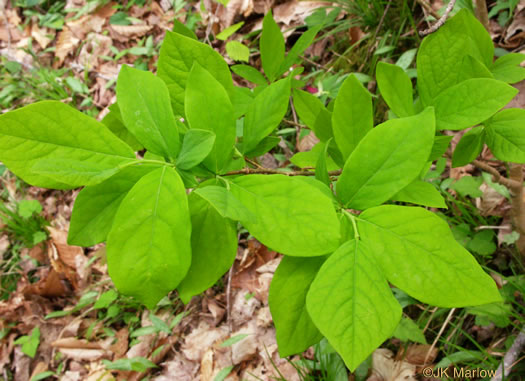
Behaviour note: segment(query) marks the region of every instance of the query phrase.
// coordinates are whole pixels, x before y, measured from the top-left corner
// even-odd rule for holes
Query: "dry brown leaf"
[[[213,381],[213,351],[210,347],[204,354],[201,361],[200,372],[201,377],[201,381]]]
[[[117,331],[115,336],[116,342],[111,345],[110,349],[114,354],[114,359],[118,359],[124,357],[124,356],[128,350],[128,342],[129,332],[127,326]]]
[[[310,133],[298,141],[296,147],[298,152],[302,152],[309,151],[318,143],[319,143],[319,140],[312,131]]]
[[[437,356],[439,351],[434,346],[430,352],[431,347],[430,345],[416,344],[412,344],[407,347],[406,354],[403,347],[396,355],[396,360],[398,361],[402,359],[405,361],[415,365],[419,368],[429,364],[432,364]]]
[[[10,245],[7,235],[4,235],[0,236],[0,257],[4,256],[3,255],[8,249]]]
[[[78,38],[74,37],[70,29],[66,25],[62,31],[58,33],[57,42],[56,44],[55,55],[58,59],[58,60],[55,64],[56,67],[60,67],[64,61],[67,56],[76,48],[80,41]]]
[[[54,38],[55,32],[48,31],[46,27],[42,28],[39,27],[37,22],[33,22],[32,24],[31,31],[31,36],[35,39],[42,49],[46,49],[53,40],[47,36],[50,35]]]
[[[134,37],[140,37],[144,35],[150,31],[153,27],[149,25],[143,24],[137,25],[110,25],[110,29],[117,33],[119,35],[127,38]]]
[[[102,349],[102,344],[95,342],[90,342],[84,339],[79,339],[72,337],[62,338],[54,341],[51,344],[52,347],[62,349],[66,348],[73,349]]]
[[[86,37],[86,35],[92,32],[99,33],[101,32],[103,27],[106,22],[105,18],[95,15],[86,15],[75,20],[66,22],[66,26],[70,29],[74,36],[82,40]]]
[[[371,381],[416,381],[416,365],[403,361],[396,361],[392,352],[387,349],[379,348],[374,351],[372,359],[372,375],[366,380]]]
[[[79,349],[63,348],[59,348],[60,352],[67,357],[79,361],[96,361],[104,358],[108,359],[112,358],[111,357],[110,353],[104,350],[98,349]]]
[[[69,291],[67,287],[56,270],[52,268],[50,269],[45,269],[45,274],[44,271],[41,275],[41,279],[37,282],[29,285],[25,287],[23,291],[24,295],[39,295],[45,297],[58,297],[67,295]]]
[[[46,363],[44,362],[38,362],[34,368],[31,374],[30,379],[33,379],[33,377],[48,370],[48,367]]]
[[[497,216],[501,217],[505,216],[507,212],[510,208],[510,204],[508,204],[506,198],[499,193],[491,187],[484,183],[480,187],[480,189],[483,193],[481,198],[476,198],[476,206],[479,210],[482,216]]]
[[[228,337],[229,333],[229,328],[225,326],[221,326],[217,328],[211,327],[206,321],[201,321],[198,326],[185,338],[185,341],[181,348],[182,352],[187,359],[200,362],[205,352],[216,343],[220,343]]]

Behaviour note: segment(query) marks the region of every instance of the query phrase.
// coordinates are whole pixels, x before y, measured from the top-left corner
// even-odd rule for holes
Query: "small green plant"
[[[379,345],[394,333],[403,310],[390,289],[389,282],[421,302],[443,307],[475,306],[502,301],[496,285],[466,249],[457,242],[445,220],[421,206],[446,207],[443,198],[434,186],[424,181],[431,163],[443,155],[451,139],[438,134],[443,130],[461,130],[480,124],[484,140],[499,159],[525,163],[524,110],[500,110],[517,94],[506,73],[517,64],[493,62],[494,49],[490,36],[467,10],[463,10],[423,42],[417,55],[418,99],[414,102],[412,83],[402,67],[380,62],[375,73],[380,93],[391,110],[391,119],[374,127],[372,97],[353,74],[342,83],[334,103],[326,108],[317,97],[297,89],[302,85],[289,70],[316,33],[307,31],[286,56],[283,38],[270,13],[264,19],[260,48],[264,74],[246,65],[231,68],[259,85],[253,90],[234,86],[229,68],[221,56],[208,46],[186,35],[168,32],[161,48],[157,75],[124,66],[117,81],[117,102],[102,124],[60,102],[43,101],[0,116],[0,158],[12,172],[34,186],[58,189],[83,188],[74,205],[68,243],[89,246],[106,241],[109,274],[121,293],[135,297],[151,309],[169,292],[176,288],[183,303],[210,287],[231,267],[237,252],[237,220],[260,242],[285,255],[272,281],[269,300],[281,356],[299,353],[325,337],[353,372]],[[272,134],[287,113],[291,93],[299,116],[320,140],[314,170],[284,171],[251,166],[254,158],[271,150],[280,139]],[[143,158],[137,158],[134,150],[147,149]]]

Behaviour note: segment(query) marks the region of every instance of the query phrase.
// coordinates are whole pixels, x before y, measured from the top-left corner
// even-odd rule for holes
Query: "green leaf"
[[[191,217],[192,231],[191,239],[192,261],[189,271],[178,287],[179,296],[184,303],[188,303],[193,296],[199,294],[214,285],[220,277],[224,275],[233,264],[237,251],[237,233],[236,224],[220,215],[212,205],[205,200],[192,193],[189,198],[189,204]],[[198,188],[205,189],[210,187]]]
[[[127,144],[135,151],[139,151],[143,149],[143,145],[139,142],[137,140],[129,130],[125,126],[121,116],[119,108],[117,103],[113,103],[109,108],[109,113],[103,118],[101,122],[105,125],[118,137]]]
[[[42,206],[38,200],[22,200],[18,203],[17,210],[19,215],[23,218],[29,218],[34,214],[39,215],[42,211]]]
[[[233,94],[234,88],[230,72],[226,63],[220,54],[207,45],[176,33],[167,32],[160,51],[157,74],[167,84],[174,110],[176,114],[184,116],[185,106],[184,108],[186,81],[195,61],[207,70],[224,88],[229,95]]]
[[[490,119],[484,123],[486,130],[486,142],[493,154],[500,160],[508,161],[518,163],[525,163],[525,132],[523,128],[525,124],[525,110],[521,109],[514,108],[503,110],[499,112]]]
[[[472,255],[456,242],[446,222],[438,216],[422,208],[385,205],[366,210],[359,216],[358,230],[362,240],[366,241],[383,271],[390,282],[411,296],[423,302],[441,307],[459,307],[477,305],[500,301],[501,297],[493,279],[483,271]]]
[[[278,75],[281,75],[287,71],[294,64],[298,61],[300,55],[311,45],[317,34],[320,30],[322,26],[317,26],[307,30],[306,32],[302,33],[298,40],[295,43],[286,56],[282,62],[278,71]]]
[[[215,377],[213,381],[224,381],[226,377],[230,374],[234,367],[234,365],[231,365],[220,370]]]
[[[458,167],[466,165],[473,161],[481,152],[484,144],[485,136],[485,130],[481,125],[470,130],[462,136],[454,151],[452,159],[452,167]]]
[[[272,132],[279,124],[284,117],[288,108],[290,92],[290,80],[287,78],[278,81],[265,88],[255,99],[251,105],[244,119],[243,142],[243,152],[249,152],[255,148],[261,140]]]
[[[463,363],[466,363],[474,361],[478,363],[482,361],[485,357],[485,354],[479,351],[459,351],[461,352],[456,352],[449,355],[440,360],[436,365],[435,368],[447,368],[451,365],[455,365]]]
[[[465,311],[469,314],[476,316],[476,325],[479,320],[482,323],[486,322],[488,324],[480,324],[483,325],[489,325],[492,321],[498,328],[505,328],[511,324],[510,316],[512,315],[512,306],[508,304],[498,303],[488,304],[469,308]]]
[[[315,324],[341,356],[349,369],[353,371],[384,341],[389,338],[396,327],[401,316],[401,308],[394,297],[386,280],[371,254],[372,248],[364,241],[351,240],[344,244],[326,260],[310,287],[306,299],[307,310]]]
[[[126,126],[137,139],[148,151],[164,157],[175,158],[179,151],[180,145],[176,122],[171,108],[169,92],[166,85],[162,80],[151,73],[136,69],[123,64],[118,77],[116,89],[118,103],[122,118]]]
[[[293,92],[293,99],[294,107],[299,117],[315,134],[321,141],[326,141],[333,137],[332,126],[332,113],[326,109],[326,108],[319,98],[305,91],[294,89]]]
[[[233,95],[231,96],[231,100],[234,111],[234,119],[236,120],[240,118],[245,115],[248,110],[254,99],[254,95],[250,89],[236,86]]]
[[[190,129],[184,136],[182,147],[176,162],[177,168],[185,170],[192,168],[202,162],[212,150],[215,140],[215,134],[210,131],[195,129]]]
[[[238,334],[238,335],[231,337],[220,344],[220,347],[229,347],[241,341],[250,335],[248,334]]]
[[[432,147],[432,150],[428,159],[428,161],[433,161],[438,159],[441,158],[448,148],[448,146],[453,137],[454,136],[435,136],[434,141],[434,143]]]
[[[235,123],[232,104],[225,89],[210,73],[196,62],[187,80],[185,103],[187,118],[191,128],[210,131],[214,132],[216,137],[214,146],[210,154],[204,159],[203,163],[207,168],[215,173],[219,173],[227,164],[231,159],[236,137]]]
[[[198,40],[196,35],[195,34],[195,33],[182,23],[175,18],[173,18],[173,24],[174,22],[173,31],[174,32],[194,40]]]
[[[410,79],[401,67],[383,62],[378,62],[376,69],[376,78],[378,86],[382,96],[392,111],[399,117],[406,117],[414,115],[415,113],[413,105],[413,93],[412,84]]]
[[[131,148],[115,136],[101,123],[61,102],[55,101],[43,101],[0,115],[0,160],[16,175],[31,185],[47,188],[60,189],[67,189],[81,186],[85,182],[90,182],[94,171],[107,170],[112,170],[122,165],[135,161],[135,155]],[[86,174],[78,173],[77,178],[83,180],[70,184],[65,181],[56,181],[33,171],[33,167],[40,162],[51,164],[53,168],[49,172],[54,172],[56,161],[82,161]],[[46,167],[40,167],[41,173]]]
[[[494,77],[486,66],[478,60],[470,55],[466,55],[468,56],[463,57],[463,62],[458,75],[458,82],[462,82],[464,80],[475,78],[489,78],[494,79]]]
[[[281,140],[281,138],[277,136],[268,136],[264,138],[263,138],[254,149],[249,152],[246,153],[245,156],[250,157],[256,157],[261,156],[268,152],[276,146],[278,145]]]
[[[260,49],[263,71],[271,83],[276,79],[280,66],[284,59],[285,45],[284,39],[280,29],[274,20],[270,10],[265,16],[263,20],[263,28],[260,40]]]
[[[324,148],[318,158],[316,165],[315,178],[330,187],[331,182],[327,167],[328,155],[328,149],[330,140],[324,144]]]
[[[436,32],[426,37],[420,46],[417,57],[417,73],[419,94],[424,105],[433,105],[433,100],[446,89],[460,82],[461,68],[465,56],[470,55],[478,60],[486,66],[490,68],[494,55],[494,47],[491,37],[482,25],[468,10],[464,9],[451,18]]]
[[[397,193],[391,198],[392,200],[417,204],[430,207],[441,208],[447,208],[444,198],[436,188],[435,186],[427,182],[419,180],[414,180],[414,181]]]
[[[422,330],[414,321],[409,318],[402,318],[394,332],[393,336],[404,342],[410,341],[419,343],[426,344],[426,340]]]
[[[310,285],[327,257],[299,258],[285,256],[281,261],[272,280],[269,295],[269,306],[276,329],[276,335],[280,357],[284,357],[303,352],[312,345],[320,341],[323,337],[312,321],[306,309],[306,296]]]
[[[464,81],[447,89],[437,96],[434,102],[436,121],[436,128],[439,130],[459,130],[473,126],[485,120],[502,108],[518,93],[518,90],[500,81],[486,78],[476,78]]]
[[[463,196],[469,196],[473,198],[481,197],[483,193],[479,188],[483,182],[482,178],[480,177],[464,176],[452,184],[450,188],[456,191]]]
[[[242,20],[241,22],[237,23],[226,28],[216,35],[216,38],[220,40],[225,41],[245,24]]]
[[[290,158],[290,161],[295,165],[300,168],[311,167],[315,168],[326,143],[320,142],[313,147],[310,151],[299,152]],[[328,157],[327,162],[327,169],[330,171],[340,169],[331,157]]]
[[[118,293],[114,290],[112,289],[100,295],[100,296],[96,302],[93,307],[94,310],[108,308],[118,297]]]
[[[428,158],[433,144],[434,134],[434,118],[432,108],[428,108],[421,113],[412,117],[390,120],[374,128],[364,137],[348,159],[336,186],[338,196],[346,207],[361,210],[383,203],[412,182],[420,173]]]
[[[250,52],[248,47],[238,41],[230,41],[226,43],[226,51],[228,55],[232,60],[236,61],[240,61],[249,62],[249,56]]]
[[[481,230],[474,235],[472,240],[468,242],[467,247],[468,250],[475,253],[483,256],[487,256],[492,254],[496,251],[497,247],[494,241],[495,235],[493,231],[489,230]]]
[[[372,99],[370,93],[366,90],[358,79],[354,75],[350,75],[343,83],[336,98],[332,118],[332,124],[335,141],[337,145],[342,153],[345,160],[349,157],[363,137],[373,128],[373,118]]]
[[[194,192],[209,203],[222,217],[231,219],[237,221],[244,221],[249,220],[255,222],[257,217],[253,214],[227,189],[219,186],[205,186],[195,189]]]
[[[88,247],[105,241],[108,234],[111,229],[114,217],[121,202],[129,191],[139,179],[157,167],[151,166],[134,166],[125,169],[100,184],[83,188],[76,198],[72,214],[68,236],[68,244]]]
[[[314,256],[326,254],[336,249],[339,242],[339,222],[333,206],[332,200],[317,189],[300,180],[282,175],[248,175],[234,179],[231,188],[233,195],[257,217],[257,221],[245,220],[240,221],[251,234],[264,244],[273,249],[284,254],[295,256]]]
[[[108,271],[115,285],[121,293],[135,297],[151,309],[170,291],[177,287],[188,271],[191,261],[191,224],[185,188],[177,172],[173,168],[163,167],[149,173],[138,181],[124,198],[116,214],[107,242],[107,251]]]
[[[525,69],[519,65],[525,60],[525,54],[517,53],[509,53],[497,59],[493,64],[491,68],[491,71],[495,79],[503,81],[510,84],[516,83],[522,81],[525,77]]]
[[[107,370],[119,370],[126,371],[143,372],[151,368],[155,368],[158,366],[151,361],[143,357],[136,357],[132,358],[125,358],[116,360],[112,362],[106,360],[102,360]]]
[[[22,345],[21,349],[23,353],[32,358],[34,358],[36,354],[38,347],[40,343],[40,330],[38,326],[35,326],[31,332],[30,336],[23,336],[14,341],[14,344],[20,344]]]
[[[255,84],[260,85],[265,85],[268,83],[264,77],[258,70],[253,67],[248,65],[239,64],[231,66],[231,70],[236,74],[245,79]]]

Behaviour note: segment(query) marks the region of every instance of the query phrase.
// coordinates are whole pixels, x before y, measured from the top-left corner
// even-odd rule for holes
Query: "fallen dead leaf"
[[[63,63],[66,57],[76,48],[80,41],[79,39],[75,37],[69,28],[66,25],[62,30],[62,31],[58,33],[55,52],[55,56],[58,60],[54,66],[59,68]]]
[[[55,32],[48,31],[46,27],[42,28],[39,27],[37,22],[33,22],[32,24],[31,31],[31,36],[35,39],[42,49],[46,49],[53,40],[47,36],[50,35],[54,37]]]
[[[372,359],[372,375],[366,380],[371,381],[416,381],[416,366],[408,362],[394,359],[394,354],[388,349],[379,348],[374,351]]]

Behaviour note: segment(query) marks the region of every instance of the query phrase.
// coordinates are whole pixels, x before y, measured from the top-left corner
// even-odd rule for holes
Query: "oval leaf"
[[[164,167],[151,172],[140,179],[124,198],[116,214],[107,242],[107,253],[108,271],[115,285],[121,293],[133,296],[151,309],[169,292],[177,287],[188,271],[191,261],[191,224],[185,188],[178,174],[172,168]]]

